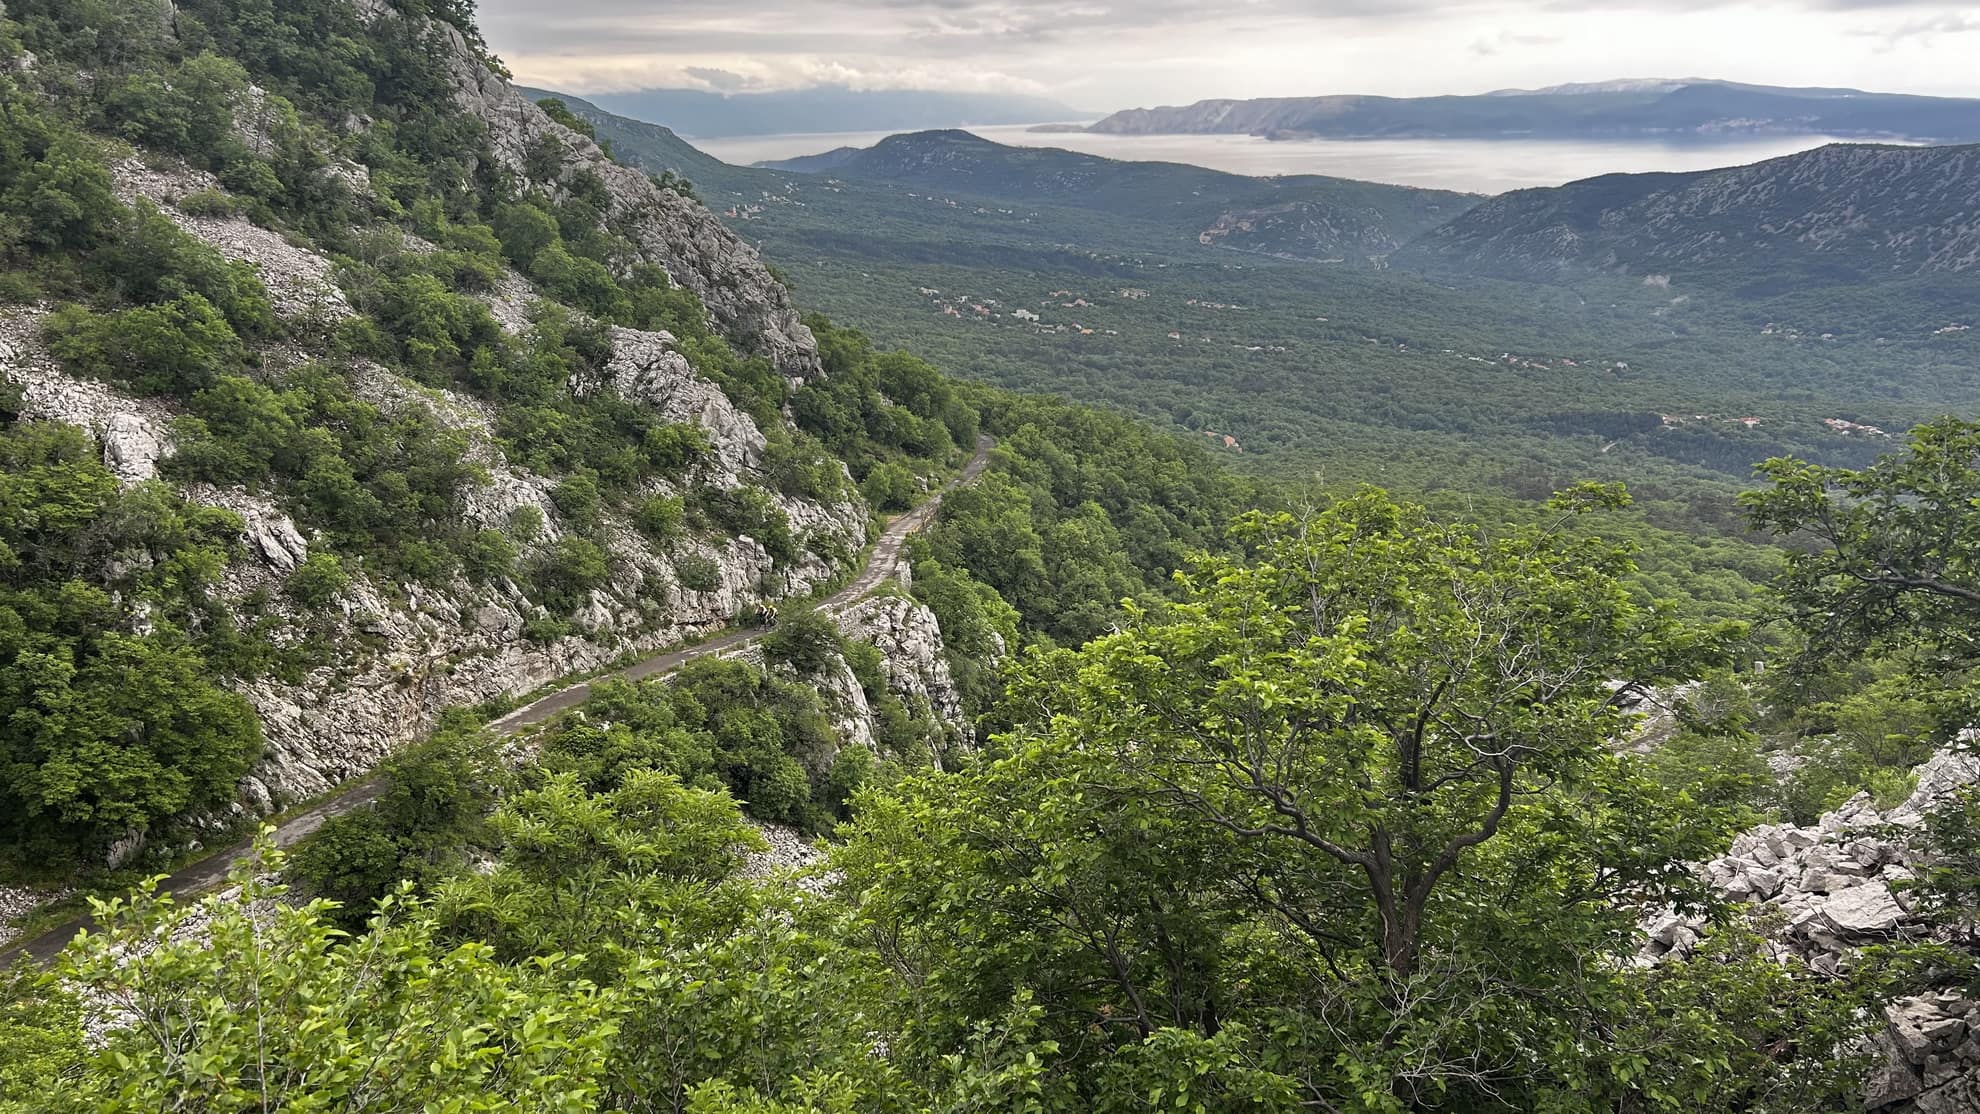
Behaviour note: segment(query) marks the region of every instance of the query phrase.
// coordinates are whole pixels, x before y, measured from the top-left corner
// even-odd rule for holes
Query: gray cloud
[[[863,88],[947,88],[1045,93],[1091,108],[1233,96],[1339,92],[1418,94],[1643,76],[1695,74],[1765,82],[1980,92],[1980,80],[1924,44],[1980,27],[1980,0],[1481,0],[749,0],[482,0],[482,22],[491,42],[525,78],[580,93],[673,85],[731,91],[835,84]]]
[[[690,65],[683,67],[683,72],[690,77],[694,78],[716,91],[723,92],[737,92],[749,89],[756,85],[757,81],[751,77],[720,68]]]

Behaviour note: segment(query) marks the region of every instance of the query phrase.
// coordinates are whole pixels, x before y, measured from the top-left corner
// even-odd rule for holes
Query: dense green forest
[[[544,145],[511,174],[454,96],[453,67],[489,64],[468,3],[395,0],[367,20],[343,0],[8,0],[0,33],[0,315],[30,314],[60,370],[178,415],[159,479],[122,483],[87,432],[28,416],[20,384],[0,393],[0,878],[56,880],[104,893],[94,929],[53,961],[0,973],[0,1114],[97,1110],[662,1111],[725,1114],[879,1111],[1801,1112],[1859,1107],[1892,997],[1980,986],[1980,794],[1951,792],[1915,824],[1906,911],[1945,930],[1894,933],[1826,968],[1780,953],[1774,926],[1693,871],[1750,827],[1909,798],[1919,764],[1972,723],[1980,428],[1952,417],[1970,380],[1951,335],[1886,352],[1742,335],[1752,305],[1685,308],[1663,289],[1467,288],[1196,250],[1127,217],[966,206],[872,185],[823,190],[728,168],[645,164],[671,194],[760,206],[767,251],[811,307],[822,375],[791,381],[660,268],[639,264],[603,180]],[[293,684],[338,658],[337,600],[359,578],[410,598],[444,586],[514,584],[536,643],[571,637],[593,589],[618,577],[616,521],[680,560],[646,600],[656,614],[716,576],[691,539],[747,535],[783,570],[825,543],[794,526],[772,495],[856,501],[878,518],[915,509],[989,437],[989,464],[906,547],[911,576],[882,585],[935,615],[960,716],[891,689],[880,650],[794,603],[750,651],[649,680],[596,679],[587,704],[518,740],[488,728],[492,708],[456,708],[378,769],[374,797],[287,854],[266,842],[217,895],[175,903],[102,866],[133,831],[214,841],[265,740],[244,686]],[[134,154],[211,173],[222,188],[196,201],[331,257],[351,315],[334,325],[279,314],[264,278],[115,188],[115,166]],[[697,487],[707,433],[597,385],[619,327],[658,331],[764,435],[759,483]],[[369,402],[356,387],[373,365],[483,407],[502,453],[552,481],[552,510],[477,528],[463,510],[487,467],[429,410]],[[235,592],[243,521],[189,496],[211,488],[266,497],[320,541],[276,585]],[[552,105],[551,116],[632,160],[663,139]],[[484,297],[515,274],[538,294],[525,329],[498,323]],[[852,745],[829,705],[843,676],[871,711],[872,745]],[[1643,961],[1644,923],[1695,916],[1690,949]],[[1817,419],[1839,415],[1917,431],[1908,439],[1831,436]],[[1090,336],[1016,318],[1051,293],[1053,321],[1072,308]],[[764,866],[769,848],[810,842],[809,867]],[[272,123],[252,146],[234,125],[245,104]],[[1702,419],[1770,407],[1752,430]],[[1642,713],[1669,706],[1658,740],[1643,744]]]

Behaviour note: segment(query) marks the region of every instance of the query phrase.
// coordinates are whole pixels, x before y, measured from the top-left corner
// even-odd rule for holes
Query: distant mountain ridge
[[[1248,134],[1274,138],[1486,138],[1589,139],[1822,135],[1836,138],[1944,142],[1980,142],[1980,100],[1876,93],[1834,88],[1785,88],[1696,79],[1634,79],[1529,90],[1503,90],[1482,95],[1399,98],[1355,95],[1200,101],[1188,106],[1128,109],[1107,116],[1086,130],[1112,134]]]
[[[1608,175],[1552,188],[1515,191],[1486,201],[1419,239],[1394,257],[1398,264],[1440,267],[1500,277],[1546,279],[1589,270],[1648,275],[1688,269],[1772,284],[1849,282],[1917,275],[1980,274],[1980,145],[1926,147],[1838,144],[1745,166],[1688,173]]]
[[[1480,201],[1473,195],[1306,175],[1255,178],[1177,163],[1122,161],[1055,148],[1006,146],[963,131],[947,130],[894,135],[869,148],[842,148],[817,155],[760,164],[766,169],[886,182],[1002,200],[1090,209],[1166,221],[1203,243],[1292,258],[1344,261],[1378,258]]]
[[[660,125],[690,137],[915,130],[966,125],[1029,124],[1087,119],[1091,116],[1053,100],[1037,96],[912,90],[861,90],[829,86],[795,91],[727,94],[685,89],[660,89],[591,95],[587,99],[605,111]]]
[[[1179,164],[1123,162],[1059,149],[1005,146],[965,132],[939,131],[892,136],[870,148],[845,148],[749,169],[724,165],[664,128],[617,117],[569,97],[570,106],[653,173],[667,168],[749,199],[777,189],[773,174],[821,175],[884,186],[1099,212],[1157,223],[1176,239],[1296,260],[1368,262],[1437,274],[1557,282],[1590,276],[1670,276],[1677,281],[1753,291],[1848,286],[1931,275],[1962,290],[1980,281],[1980,145],[1917,147],[1842,143],[1753,164],[1692,172],[1609,175],[1487,198],[1313,176],[1253,178]]]

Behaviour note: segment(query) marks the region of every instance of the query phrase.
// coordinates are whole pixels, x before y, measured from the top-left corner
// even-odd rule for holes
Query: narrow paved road
[[[896,572],[907,538],[930,524],[945,493],[976,479],[986,470],[994,440],[984,435],[962,472],[915,509],[896,518],[881,535],[861,572],[852,582],[817,605],[824,610],[838,610],[868,594]],[[329,820],[371,804],[382,793],[383,782],[375,774],[357,780],[278,824],[273,837],[277,847],[289,848],[314,833]],[[764,636],[764,629],[732,630],[698,644],[646,658],[609,676],[637,680],[669,673],[694,660],[742,647]],[[215,853],[166,876],[159,889],[178,897],[201,893],[221,884],[234,863],[253,851],[251,839]],[[490,729],[502,734],[515,734],[584,704],[592,693],[591,683],[581,683],[557,690],[490,723]],[[10,965],[23,954],[46,966],[81,931],[94,927],[93,918],[83,917],[0,951],[0,968]]]

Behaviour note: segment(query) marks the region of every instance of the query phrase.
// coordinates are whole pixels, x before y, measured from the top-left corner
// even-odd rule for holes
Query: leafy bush
[[[685,511],[683,502],[678,496],[656,495],[643,501],[634,515],[635,523],[643,535],[664,551],[681,537]]]
[[[335,554],[316,552],[310,554],[290,575],[285,585],[285,590],[289,596],[306,607],[314,609],[326,608],[349,587],[350,577]]]
[[[677,579],[683,589],[694,592],[705,592],[714,590],[719,584],[720,568],[713,559],[698,553],[690,553],[676,557],[673,562]]]
[[[767,661],[791,666],[800,676],[819,676],[836,664],[844,639],[837,625],[825,614],[814,609],[804,609],[780,616],[776,627],[763,637],[760,643]]]
[[[214,305],[198,294],[187,294],[169,303],[101,314],[73,305],[51,315],[45,325],[50,351],[79,374],[121,382],[144,394],[186,396],[210,387],[221,375],[241,369],[246,356],[237,336]]]

